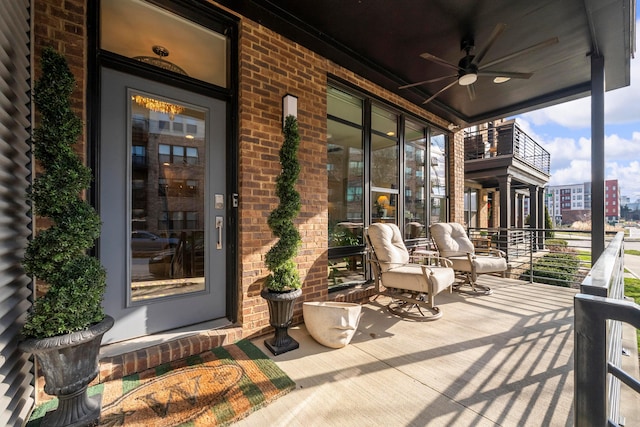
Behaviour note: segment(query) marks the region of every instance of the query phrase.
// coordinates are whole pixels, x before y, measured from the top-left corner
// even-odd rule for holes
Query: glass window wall
[[[364,218],[364,200],[363,193],[364,183],[363,118],[363,100],[334,88],[328,89],[327,153],[327,167],[329,199],[328,204],[329,264],[328,268],[329,288],[337,288],[365,281],[363,234]]]
[[[397,224],[407,240],[427,237],[429,223],[447,220],[446,134],[389,107],[379,105],[365,96],[357,96],[337,87],[328,86],[327,144],[329,265],[328,272],[330,290],[367,280],[364,258],[363,229],[371,223],[384,222]]]

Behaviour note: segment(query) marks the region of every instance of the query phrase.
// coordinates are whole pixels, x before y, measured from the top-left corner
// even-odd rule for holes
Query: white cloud
[[[517,122],[521,129],[542,146],[550,153],[552,174],[549,184],[554,185],[574,184],[591,181],[591,139],[582,137],[578,138],[560,137],[551,138],[538,134],[535,125],[519,116]],[[640,160],[640,131],[634,132],[630,139],[623,138],[616,134],[605,135],[605,179],[618,179],[622,194],[629,196],[633,200],[640,198]]]
[[[589,97],[523,114],[517,118],[520,127],[537,142],[550,152],[552,173],[550,185],[570,184],[591,181],[591,139],[582,135],[590,135],[588,130],[591,126],[591,101]],[[633,200],[640,198],[640,54],[631,60],[631,86],[605,93],[605,117],[606,131],[610,133],[605,136],[605,179],[618,179],[622,194],[629,196]],[[553,136],[553,132],[561,133],[563,137]],[[638,43],[640,43],[640,32],[636,32]],[[630,129],[639,129],[632,131],[631,136],[627,137]],[[554,126],[561,126],[565,131],[559,130]],[[639,20],[636,27],[640,28]]]
[[[622,124],[638,122],[640,115],[640,83],[640,54],[630,61],[630,73],[631,85],[626,87],[605,93],[605,124]],[[581,98],[581,99],[523,114],[522,117],[538,126],[553,123],[571,129],[582,129],[589,128],[591,124],[591,97]],[[636,45],[640,45],[640,31],[636,31]],[[636,28],[640,28],[640,21],[636,21]]]

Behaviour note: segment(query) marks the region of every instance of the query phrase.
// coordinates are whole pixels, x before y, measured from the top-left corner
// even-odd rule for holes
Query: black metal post
[[[591,256],[592,266],[596,262],[604,250],[605,244],[605,193],[604,188],[605,166],[604,135],[604,57],[594,54],[591,58],[591,167],[592,182],[591,195],[592,251]]]

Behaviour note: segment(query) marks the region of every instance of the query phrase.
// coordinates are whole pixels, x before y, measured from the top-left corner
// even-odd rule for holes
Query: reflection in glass
[[[362,115],[362,101],[337,89],[328,87],[328,113],[330,117],[327,121],[327,139],[328,211],[328,225],[329,247],[341,251],[339,256],[329,259],[328,271],[329,287],[334,288],[348,284],[359,283],[365,281],[364,270],[365,264],[359,248],[363,243],[363,183],[364,169]],[[340,120],[333,120],[332,116]]]
[[[387,222],[398,223],[399,169],[399,141],[396,134],[397,126],[397,115],[374,105],[372,111],[371,156],[371,184],[372,222]]]
[[[446,161],[445,154],[446,136],[441,133],[433,133],[430,138],[430,159],[429,163],[431,206],[430,219],[430,223],[445,222],[447,217],[446,206]]]
[[[464,195],[464,215],[467,228],[468,227],[474,228],[478,227],[478,220],[477,216],[478,210],[478,202],[479,202],[477,189],[470,188],[466,187]]]
[[[407,120],[405,127],[405,182],[404,199],[405,203],[404,208],[405,215],[404,228],[404,239],[414,239],[426,236],[425,220],[426,212],[426,207],[425,203],[426,199],[425,160],[427,153],[425,131],[425,127]]]
[[[131,301],[139,301],[200,291],[204,289],[205,249],[204,211],[205,149],[205,125],[206,111],[147,94],[132,92],[131,99],[131,230],[131,254],[130,263]],[[152,101],[138,102],[142,98]],[[154,108],[161,104],[164,108]],[[175,107],[168,110],[169,104]]]

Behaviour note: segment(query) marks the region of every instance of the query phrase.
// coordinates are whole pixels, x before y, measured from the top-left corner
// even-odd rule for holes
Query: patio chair
[[[392,300],[387,307],[390,312],[401,317],[417,320],[433,320],[441,317],[442,313],[439,307],[435,306],[435,295],[451,287],[455,281],[455,274],[450,262],[445,259],[439,259],[440,265],[431,265],[412,263],[411,258],[403,241],[401,232],[395,224],[385,223],[374,223],[365,230],[365,237],[371,264],[373,269],[376,289],[376,293],[390,296]]]
[[[439,255],[451,261],[454,270],[465,278],[465,282],[453,287],[458,291],[461,285],[467,284],[471,286],[473,292],[481,292],[487,294],[491,294],[491,288],[477,283],[477,278],[479,274],[496,273],[504,273],[508,268],[506,259],[503,252],[496,249],[488,248],[488,254],[479,255],[475,253],[475,249],[464,228],[460,223],[437,223],[430,226],[430,235],[436,246],[439,252]]]

